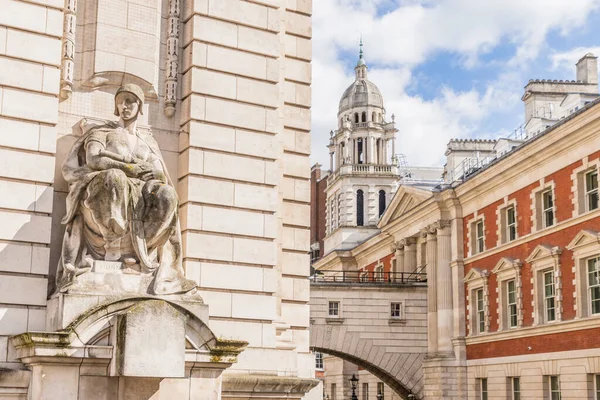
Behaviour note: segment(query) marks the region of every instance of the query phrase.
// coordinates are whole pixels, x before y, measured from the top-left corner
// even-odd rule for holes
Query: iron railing
[[[400,284],[423,283],[427,281],[426,273],[418,272],[391,272],[371,271],[367,272],[353,271],[318,271],[309,278],[313,283],[341,283],[364,284],[383,284]]]

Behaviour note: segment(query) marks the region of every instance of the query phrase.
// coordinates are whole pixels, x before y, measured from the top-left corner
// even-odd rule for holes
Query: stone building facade
[[[587,54],[577,64],[578,81],[561,85],[528,85],[523,99],[528,111],[532,101],[548,108],[557,95],[577,103],[539,129],[526,130],[522,136],[489,141],[450,141],[444,183],[429,190],[401,184],[377,225],[378,233],[349,250],[331,252],[316,264],[316,269],[348,274],[350,270],[361,281],[393,279],[395,272],[412,273],[425,270],[427,274],[427,354],[423,363],[424,388],[422,393],[415,393],[419,398],[478,399],[571,399],[596,398],[600,392],[600,371],[598,367],[598,345],[592,338],[597,335],[600,298],[598,286],[598,163],[600,102],[598,98],[596,57]],[[534,127],[537,116],[527,111],[526,127]]]
[[[175,398],[229,397],[246,398],[265,392],[274,397],[303,397],[314,384],[314,359],[308,348],[310,183],[311,29],[311,1],[253,0],[154,0],[148,1],[0,0],[0,16],[0,217],[4,223],[0,227],[0,398],[59,399]],[[125,82],[141,86],[146,100],[139,122],[141,131],[150,132],[158,143],[167,168],[177,186],[186,277],[195,280],[208,311],[198,314],[217,342],[225,340],[247,344],[224,374],[215,373],[193,391],[194,374],[175,379],[120,378],[106,370],[63,368],[64,364],[79,365],[80,355],[53,359],[53,366],[31,367],[50,360],[26,359],[26,336],[16,336],[28,332],[47,332],[51,336],[58,327],[50,309],[64,228],[61,224],[68,189],[60,168],[73,144],[91,124],[114,119],[114,93]]]

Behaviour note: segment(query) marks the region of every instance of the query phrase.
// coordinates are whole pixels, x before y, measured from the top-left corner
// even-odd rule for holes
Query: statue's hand
[[[162,171],[154,169],[153,170],[144,172],[141,176],[140,174],[140,179],[144,180],[145,181],[155,180],[159,180],[166,183],[166,177],[165,175]]]
[[[142,176],[146,173],[151,169],[151,166],[146,165],[143,163],[132,163],[126,165],[125,171],[128,176],[134,178],[142,179]]]

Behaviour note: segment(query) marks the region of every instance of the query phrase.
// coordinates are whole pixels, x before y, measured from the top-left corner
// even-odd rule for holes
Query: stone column
[[[396,155],[395,154],[395,137],[394,137],[391,139],[392,143],[392,156]]]
[[[436,223],[437,233],[437,301],[438,327],[438,352],[447,354],[452,352],[452,328],[453,324],[452,303],[452,285],[450,261],[451,259],[451,240],[450,221],[441,220]]]
[[[345,145],[344,150],[344,156],[343,154],[344,159],[344,163],[349,163],[350,165],[351,161],[350,159],[351,157],[350,153],[351,151],[351,142],[349,138],[346,138],[344,142]]]
[[[375,140],[373,136],[369,137],[369,163],[374,164],[376,163],[376,151]]]
[[[330,169],[333,173],[334,169],[334,153],[332,150],[330,153]]]
[[[348,140],[348,156],[350,159],[349,163],[352,164],[354,163],[354,140],[350,138]]]
[[[415,271],[417,264],[417,257],[416,238],[412,237],[407,238],[403,239],[404,249],[404,261],[403,270],[399,272],[411,273]]]
[[[388,164],[387,158],[387,148],[388,140],[386,139],[382,139],[382,145],[383,149],[382,154],[383,155],[382,160],[382,164]]]
[[[353,147],[353,151],[354,157],[353,164],[357,164],[359,163],[358,146],[358,138],[354,139],[353,140],[354,145]]]
[[[437,230],[435,225],[432,225],[427,228],[425,232],[427,240],[426,245],[426,268],[428,288],[427,293],[428,327],[428,353],[432,355],[436,354],[438,350],[438,323],[437,288],[437,254],[438,250],[437,245]]]
[[[393,275],[393,281],[400,280],[400,276],[396,273],[404,271],[404,258],[405,256],[404,247],[400,242],[396,242],[395,244],[396,246],[395,250],[396,264],[396,268]]]

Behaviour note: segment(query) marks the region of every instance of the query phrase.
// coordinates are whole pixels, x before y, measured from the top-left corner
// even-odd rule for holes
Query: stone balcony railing
[[[342,128],[353,129],[376,128],[386,130],[395,130],[395,122],[375,122],[371,121],[367,122],[358,122],[344,121],[342,124]]]
[[[420,285],[427,283],[427,274],[420,272],[378,272],[372,271],[368,272],[350,271],[317,271],[314,275],[309,278],[312,284],[339,284],[362,285]]]
[[[329,176],[328,180],[331,181],[335,180],[338,176],[355,175],[375,175],[379,176],[383,175],[392,176],[397,176],[399,172],[397,166],[393,165],[367,164],[344,164],[337,170]]]

